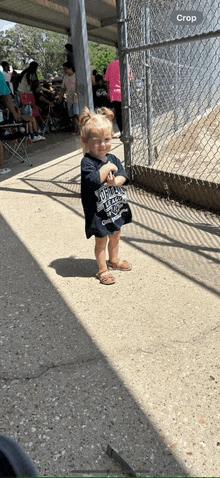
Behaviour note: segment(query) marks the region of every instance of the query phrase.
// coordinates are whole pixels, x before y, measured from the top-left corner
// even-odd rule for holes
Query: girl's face
[[[99,159],[105,158],[105,157],[109,152],[111,148],[112,138],[112,133],[111,129],[107,128],[100,131],[99,131],[92,133],[87,142],[86,142],[89,152],[94,156]]]

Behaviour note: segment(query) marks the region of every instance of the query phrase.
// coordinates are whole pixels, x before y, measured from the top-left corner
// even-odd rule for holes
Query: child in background
[[[95,109],[103,107],[105,107],[109,108],[110,106],[110,102],[108,98],[107,86],[103,85],[103,77],[99,74],[97,74],[95,78],[96,83],[95,84],[93,87],[93,95],[94,107]]]
[[[85,221],[86,237],[95,236],[95,255],[98,265],[99,270],[97,276],[102,284],[109,285],[115,283],[115,279],[108,269],[127,271],[131,270],[131,264],[118,258],[119,243],[121,234],[121,226],[132,221],[131,211],[126,198],[122,185],[129,183],[128,176],[119,159],[112,154],[110,154],[112,138],[114,133],[112,122],[114,114],[109,108],[102,108],[95,113],[91,112],[88,108],[85,108],[80,118],[80,126],[81,138],[84,145],[85,155],[81,163],[81,195],[85,216]],[[107,241],[108,245],[109,260],[107,268],[106,255],[106,251]]]
[[[79,114],[78,101],[76,89],[76,77],[75,72],[70,61],[68,61],[63,64],[63,68],[65,73],[62,84],[62,88],[58,99],[58,103],[61,103],[65,92],[67,93],[67,101],[68,113],[73,129],[73,134],[79,134],[79,128],[78,124]]]

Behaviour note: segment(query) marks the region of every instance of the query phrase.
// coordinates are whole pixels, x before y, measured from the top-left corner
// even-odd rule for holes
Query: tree
[[[97,73],[103,74],[103,71],[109,64],[110,63],[116,59],[116,50],[114,47],[100,44],[92,42],[89,42],[89,52],[90,56],[91,70],[95,69],[99,72]]]
[[[8,61],[11,66],[15,69],[23,70],[33,60],[38,62],[40,70],[39,73],[39,78],[47,78],[47,74],[57,70],[59,74],[63,75],[63,64],[66,58],[65,45],[68,41],[67,36],[52,32],[46,31],[36,28],[25,26],[17,23],[14,28],[4,32],[0,30],[0,40],[1,44],[0,55],[0,63],[4,60]],[[101,74],[103,74],[103,69],[107,68],[108,64],[116,59],[116,49],[113,47],[92,42],[89,42],[89,49],[91,66],[91,70],[95,69]]]
[[[37,61],[40,69],[44,78],[47,78],[47,73],[52,73],[55,69],[59,72],[63,71],[62,66],[65,59],[65,49],[64,47],[67,42],[67,36],[56,33],[45,31],[37,28],[29,27],[18,24],[16,24],[15,28],[9,30],[4,34],[0,32],[1,49],[0,54],[0,61],[7,60],[14,68],[23,69],[33,60]]]

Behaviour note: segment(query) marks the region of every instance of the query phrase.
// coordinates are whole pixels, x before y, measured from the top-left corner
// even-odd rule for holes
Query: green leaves
[[[116,60],[116,49],[113,47],[105,45],[102,45],[97,43],[89,42],[89,49],[91,66],[91,70],[95,69],[97,70],[99,74],[103,74],[104,67],[105,68],[107,68],[108,64],[115,60]]]
[[[0,42],[1,46],[0,55],[0,63],[4,60],[8,61],[11,66],[15,69],[22,70],[33,60],[38,62],[40,69],[38,76],[46,79],[48,73],[52,73],[56,70],[59,74],[63,75],[63,64],[66,58],[65,44],[68,42],[67,36],[52,32],[45,31],[37,28],[16,24],[14,28],[7,31],[5,33],[0,31]],[[103,74],[103,69],[107,68],[108,64],[116,59],[116,49],[113,47],[92,42],[89,42],[89,49],[91,66],[91,70],[96,69],[98,73]]]
[[[39,77],[47,78],[47,73],[51,73],[55,70],[61,73],[63,72],[62,64],[65,60],[65,49],[64,47],[67,42],[67,36],[49,32],[39,29],[18,24],[16,24],[15,28],[4,32],[0,32],[1,51],[0,52],[0,61],[6,60],[16,69],[23,70],[30,62],[34,60],[38,62],[41,71]]]

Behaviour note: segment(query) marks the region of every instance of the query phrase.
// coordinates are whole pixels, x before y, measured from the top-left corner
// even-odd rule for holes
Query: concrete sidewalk
[[[1,359],[0,373],[1,395],[0,432],[17,440],[34,461],[41,476],[129,476],[105,453],[109,443],[135,471],[138,476],[219,476],[220,462],[219,388],[220,378],[219,352],[220,348],[220,326],[219,311],[220,283],[219,278],[220,244],[219,218],[207,213],[191,210],[159,199],[130,187],[128,193],[133,214],[133,223],[124,227],[121,245],[121,258],[133,262],[132,272],[115,272],[116,284],[106,288],[95,278],[94,241],[85,239],[83,214],[80,197],[80,163],[82,156],[76,138],[66,138],[48,146],[42,143],[31,156],[34,168],[18,164],[12,167],[10,177],[0,176],[1,248],[1,281],[0,302],[1,324]],[[113,146],[114,153],[122,158],[122,145],[116,137]]]

